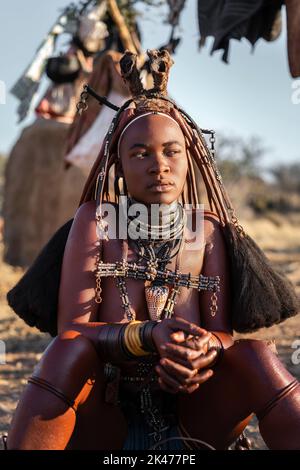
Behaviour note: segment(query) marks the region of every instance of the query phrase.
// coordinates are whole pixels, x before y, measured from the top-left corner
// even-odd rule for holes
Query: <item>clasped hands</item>
[[[161,389],[171,394],[181,393],[185,393],[189,394],[198,389],[199,385],[208,380],[213,374],[213,370],[208,368],[215,360],[218,353],[215,349],[209,350],[209,341],[212,335],[202,328],[179,317],[174,317],[171,319],[165,319],[158,323],[153,330],[153,339],[156,345],[160,358],[159,364],[155,368]]]

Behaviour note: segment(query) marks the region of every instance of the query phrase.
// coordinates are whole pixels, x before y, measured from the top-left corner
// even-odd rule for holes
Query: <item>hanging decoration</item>
[[[22,75],[12,87],[11,92],[20,102],[17,110],[20,122],[26,118],[30,110],[32,102],[38,91],[42,77],[47,67],[50,68],[56,60],[56,69],[60,60],[62,61],[65,59],[53,58],[49,65],[48,61],[54,53],[57,43],[58,37],[63,34],[68,34],[72,36],[74,42],[79,42],[83,47],[87,42],[86,52],[91,46],[91,55],[99,51],[99,41],[103,40],[108,34],[105,23],[99,21],[99,18],[105,14],[106,10],[106,0],[87,0],[78,4],[77,6],[73,3],[66,7],[55,22],[38,49],[32,61]]]

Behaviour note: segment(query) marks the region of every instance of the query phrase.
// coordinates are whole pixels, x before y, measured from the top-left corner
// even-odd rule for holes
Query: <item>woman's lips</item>
[[[157,181],[154,183],[150,184],[149,188],[150,190],[151,191],[157,193],[166,193],[170,191],[174,188],[174,183],[173,183],[170,181]]]
[[[160,193],[172,191],[173,187],[174,189],[174,184],[172,183],[155,183],[151,185],[150,186],[149,188],[151,192],[158,192]]]

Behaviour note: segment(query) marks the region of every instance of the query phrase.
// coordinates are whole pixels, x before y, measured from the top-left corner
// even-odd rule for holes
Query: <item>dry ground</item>
[[[11,311],[6,302],[6,293],[16,282],[23,272],[19,269],[13,268],[0,261],[0,340],[4,341],[6,346],[6,363],[0,366],[0,435],[7,431],[11,418],[19,397],[28,377],[49,341],[49,337],[29,327]],[[300,224],[282,224],[280,220],[263,220],[244,221],[244,226],[266,251],[269,256],[277,265],[281,266],[292,281],[300,295]],[[275,338],[278,352],[280,357],[290,371],[300,379],[300,365],[292,365],[291,356],[294,351],[292,344],[296,338],[300,339],[300,315],[280,325],[254,334],[255,338],[271,339]],[[254,448],[263,449],[264,445],[257,428],[257,422],[253,420],[247,431],[253,441]]]

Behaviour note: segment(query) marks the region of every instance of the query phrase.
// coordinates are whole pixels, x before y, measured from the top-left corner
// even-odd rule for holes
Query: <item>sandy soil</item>
[[[11,311],[6,302],[6,293],[16,282],[22,274],[22,269],[13,268],[0,261],[0,340],[5,341],[6,351],[6,364],[1,364],[4,356],[0,356],[0,435],[6,432],[19,397],[27,379],[49,341],[51,337],[40,333],[35,329],[30,328]],[[283,224],[279,221],[261,220],[252,220],[251,223],[244,221],[243,225],[265,250],[275,264],[282,267],[294,284],[300,295],[300,225]],[[263,330],[251,336],[262,339],[275,339],[278,352],[281,359],[292,373],[300,379],[300,365],[293,365],[291,358],[294,351],[292,344],[298,337],[300,341],[300,315],[267,330]],[[247,428],[247,434],[252,440],[254,448],[259,449],[266,448],[258,431],[255,418]],[[0,251],[1,260],[3,248],[1,244]]]

